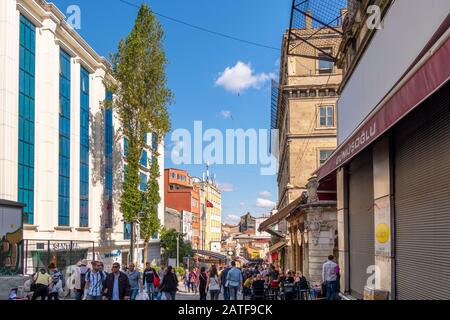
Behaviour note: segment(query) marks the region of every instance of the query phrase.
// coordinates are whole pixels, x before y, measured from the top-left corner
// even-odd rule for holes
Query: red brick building
[[[193,229],[192,244],[194,249],[200,248],[200,192],[199,187],[193,185],[193,178],[189,176],[188,172],[184,170],[169,168],[170,169],[165,169],[164,176],[165,207],[171,208],[180,211],[188,211],[193,213],[192,222],[192,231]]]

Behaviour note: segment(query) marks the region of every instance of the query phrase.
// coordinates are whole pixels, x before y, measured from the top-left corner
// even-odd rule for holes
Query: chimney
[[[306,23],[306,29],[312,29],[312,11],[308,10],[305,15]]]

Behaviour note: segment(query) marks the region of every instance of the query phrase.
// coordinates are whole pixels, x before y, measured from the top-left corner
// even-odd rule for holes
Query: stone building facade
[[[277,178],[278,186],[278,201],[277,210],[282,210],[294,201],[300,198],[307,189],[308,180],[312,175],[337,147],[337,93],[342,77],[341,71],[321,50],[328,52],[331,56],[335,56],[340,46],[341,34],[326,28],[319,29],[313,26],[313,21],[310,17],[306,17],[305,28],[291,30],[300,37],[307,38],[309,43],[320,49],[313,48],[310,44],[296,40],[288,41],[289,34],[284,34],[280,70],[280,80],[278,89],[278,102],[276,110],[276,127],[279,131],[279,170]],[[279,213],[272,216],[268,221],[279,220],[275,227],[277,233],[272,240],[271,252],[275,263],[283,269],[294,268],[293,261],[294,250],[289,241],[282,237],[288,234],[288,223]],[[296,46],[294,51],[288,46]],[[314,55],[315,59],[305,56]]]

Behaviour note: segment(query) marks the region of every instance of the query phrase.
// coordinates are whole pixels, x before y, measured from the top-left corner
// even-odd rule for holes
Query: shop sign
[[[390,200],[388,196],[383,198],[375,200],[374,210],[375,218],[375,254],[378,255],[389,257],[391,256],[391,234],[390,211]]]
[[[75,242],[72,242],[72,247],[70,242],[54,242],[56,243],[51,243],[52,249],[55,251],[68,251],[73,250],[80,249],[79,243]]]

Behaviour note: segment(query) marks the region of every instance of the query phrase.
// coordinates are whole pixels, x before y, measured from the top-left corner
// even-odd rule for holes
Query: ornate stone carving
[[[319,200],[317,193],[317,191],[319,184],[317,178],[318,177],[313,177],[308,180],[307,187],[308,198],[307,202],[308,204],[318,202]]]
[[[350,0],[348,3],[348,11],[345,15],[343,22],[342,28],[345,34],[351,37],[353,25],[355,24],[357,15],[360,8],[360,1],[358,0]]]
[[[321,231],[329,231],[332,227],[333,229],[333,223],[328,221],[324,221],[323,218],[322,212],[320,212],[315,214],[311,214],[305,222],[305,231],[307,230],[310,234],[310,238],[311,242],[315,245],[318,245],[319,240]]]

